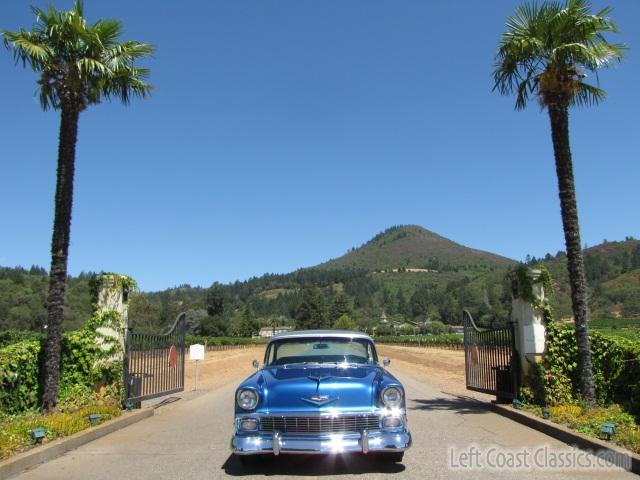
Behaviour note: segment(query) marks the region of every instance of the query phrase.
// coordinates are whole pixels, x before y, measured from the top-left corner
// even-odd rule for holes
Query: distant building
[[[386,313],[383,310],[380,317],[380,320],[379,320],[381,324],[386,324],[388,321]]]
[[[268,338],[280,333],[287,332],[293,330],[293,326],[279,326],[274,328],[269,326],[260,328],[259,336],[263,338]]]
[[[460,334],[464,334],[464,326],[450,326],[450,331],[451,333]]]

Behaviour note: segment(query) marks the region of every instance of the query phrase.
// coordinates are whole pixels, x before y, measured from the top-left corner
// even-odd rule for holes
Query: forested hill
[[[640,316],[640,241],[629,237],[624,241],[609,242],[605,240],[602,244],[585,249],[585,267],[589,289],[591,318],[619,317],[630,318]],[[570,291],[565,252],[559,252],[554,256],[548,255],[541,259],[531,259],[529,263],[545,265],[550,272],[555,284],[555,291],[552,298],[553,306],[558,317],[571,317],[571,306]]]
[[[159,292],[138,293],[131,297],[130,316],[133,326],[143,330],[161,330],[171,323],[179,312],[188,310],[192,331],[213,335],[232,334],[250,334],[260,326],[270,323],[331,326],[343,315],[364,329],[378,325],[383,313],[388,322],[422,324],[426,320],[457,324],[463,308],[469,309],[481,324],[501,323],[509,317],[510,296],[503,276],[516,262],[497,255],[464,247],[418,226],[397,226],[386,230],[343,256],[315,267],[305,268],[286,274],[268,274],[242,282],[201,288],[184,285]],[[592,315],[598,318],[612,316],[634,317],[640,315],[640,241],[629,238],[622,242],[606,242],[585,251]],[[0,329],[16,328],[39,330],[46,318],[45,303],[48,274],[39,266],[29,269],[0,267]],[[569,290],[564,252],[529,260],[532,265],[545,264],[549,269],[557,285],[551,302],[559,316],[570,316]],[[88,281],[90,273],[69,279],[65,329],[80,327],[90,312]]]
[[[465,247],[417,225],[393,226],[377,235],[358,248],[354,248],[341,257],[329,261],[318,266],[318,268],[342,268],[346,267],[363,268],[369,271],[376,271],[401,268],[424,268],[442,271],[450,271],[458,269],[477,271],[498,269],[508,267],[516,263],[515,261],[495,254]]]

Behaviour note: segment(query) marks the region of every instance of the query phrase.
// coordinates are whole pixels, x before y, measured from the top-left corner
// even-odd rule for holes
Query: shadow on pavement
[[[464,414],[479,414],[488,413],[490,410],[488,405],[478,400],[464,396],[453,395],[451,396],[428,399],[412,399],[407,410],[444,410],[453,411]]]
[[[400,463],[392,463],[381,460],[372,455],[351,454],[347,455],[282,455],[277,458],[271,455],[260,458],[255,464],[245,465],[234,455],[229,456],[222,467],[228,475],[236,476],[257,475],[319,476],[329,475],[352,474],[385,473],[393,474],[403,472],[406,468]]]

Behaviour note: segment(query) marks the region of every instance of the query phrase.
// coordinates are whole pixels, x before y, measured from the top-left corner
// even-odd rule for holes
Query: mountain
[[[459,244],[419,226],[413,225],[401,225],[392,227],[377,235],[358,248],[351,249],[347,254],[320,265],[316,268],[361,268],[371,271],[380,271],[390,269],[408,268],[451,271],[456,269],[471,270],[482,270],[503,269],[515,265],[515,261],[495,254],[466,247]]]
[[[640,241],[629,237],[624,241],[605,242],[599,245],[584,250],[585,266],[589,291],[591,318],[612,317],[635,317],[640,315]],[[544,265],[549,271],[554,281],[554,292],[550,299],[557,317],[567,318],[572,316],[569,282],[566,257],[563,251],[553,256],[549,254],[543,259],[532,259],[531,264],[536,265]]]
[[[303,268],[287,274],[269,274],[239,282],[216,286],[217,305],[214,316],[207,316],[207,305],[211,306],[210,290],[186,285],[157,292],[141,292],[131,296],[130,318],[135,328],[144,331],[163,331],[181,311],[188,311],[195,331],[213,334],[237,334],[240,328],[252,328],[252,322],[265,325],[275,316],[285,323],[293,323],[305,301],[312,298],[314,311],[323,311],[329,326],[336,315],[348,314],[362,329],[377,325],[383,313],[392,322],[423,322],[426,318],[452,324],[459,323],[461,309],[469,309],[480,325],[498,324],[509,319],[510,290],[504,281],[505,273],[517,263],[505,257],[463,246],[418,226],[393,226],[342,256],[313,267]],[[621,242],[607,242],[585,250],[585,263],[589,285],[591,316],[595,318],[621,317],[630,318],[640,317],[640,241],[629,238]],[[0,330],[11,328],[38,330],[46,319],[45,302],[48,276],[45,270],[36,266],[29,269],[0,267]],[[550,299],[557,317],[571,317],[571,305],[565,253],[559,251],[555,256],[550,254],[541,259],[530,259],[530,265],[546,265],[553,278],[556,289]],[[89,315],[90,305],[88,282],[90,274],[83,274],[78,277],[70,277],[65,312],[65,329],[78,328]]]

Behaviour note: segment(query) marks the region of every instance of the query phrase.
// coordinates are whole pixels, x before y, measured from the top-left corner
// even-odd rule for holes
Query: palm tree
[[[2,31],[5,46],[14,53],[16,61],[29,66],[39,74],[39,97],[42,108],[59,110],[61,117],[59,135],[54,221],[51,248],[51,264],[49,290],[47,301],[48,316],[42,377],[43,387],[42,411],[50,411],[56,407],[61,363],[61,341],[72,206],[75,152],[79,116],[82,111],[90,105],[115,97],[128,104],[132,96],[143,98],[150,93],[151,85],[147,83],[148,69],[135,66],[136,60],[149,56],[154,50],[150,45],[133,41],[118,42],[121,32],[121,22],[114,20],[100,20],[89,26],[83,16],[82,1],[76,1],[70,11],[56,11],[51,5],[46,11],[32,7],[37,20],[31,31],[21,29],[16,32]]]
[[[536,95],[540,104],[549,114],[568,264],[575,329],[578,351],[578,372],[581,396],[593,407],[597,406],[594,386],[587,320],[587,289],[581,245],[575,187],[569,138],[569,107],[594,105],[605,99],[606,93],[597,86],[585,83],[586,72],[593,72],[623,58],[623,45],[609,43],[602,34],[618,31],[608,16],[612,9],[606,8],[595,14],[591,14],[591,4],[585,0],[566,0],[564,5],[557,2],[530,3],[520,6],[507,22],[507,30],[502,36],[496,59],[494,75],[495,87],[502,94],[516,94],[516,110],[524,109],[531,95]]]

